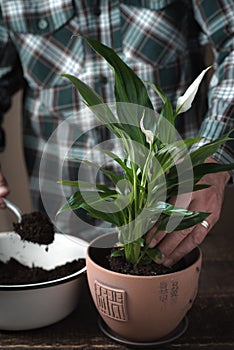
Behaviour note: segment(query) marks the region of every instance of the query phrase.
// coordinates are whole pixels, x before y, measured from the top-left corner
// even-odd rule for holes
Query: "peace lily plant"
[[[203,137],[191,138],[185,140],[177,139],[175,128],[175,119],[190,108],[198,89],[200,83],[210,66],[202,72],[178,100],[175,109],[162,90],[151,83],[144,83],[121,59],[112,49],[94,40],[85,38],[88,44],[101,56],[107,61],[113,70],[115,80],[114,91],[116,104],[114,110],[104,100],[99,94],[76,77],[68,74],[64,74],[75,86],[89,108],[99,120],[103,124],[119,139],[123,150],[124,155],[120,156],[106,149],[99,149],[117,164],[119,169],[111,170],[96,163],[81,159],[75,161],[82,162],[91,167],[98,168],[111,182],[110,187],[103,183],[95,184],[80,180],[75,181],[61,180],[61,184],[76,188],[75,192],[60,209],[59,213],[68,210],[85,209],[91,217],[103,220],[112,224],[118,232],[118,249],[114,251],[113,256],[122,256],[132,264],[156,262],[160,255],[158,248],[150,248],[147,233],[150,228],[155,227],[155,232],[152,238],[160,231],[181,230],[191,227],[203,221],[210,213],[186,210],[170,204],[170,199],[178,194],[205,189],[210,186],[199,184],[199,180],[206,174],[234,169],[234,165],[227,165],[208,163],[204,164],[206,158],[212,155],[222,144],[230,139],[227,134],[190,152],[190,147],[200,141]],[[159,114],[155,111],[147,91],[146,84],[155,91],[161,99],[163,106]]]

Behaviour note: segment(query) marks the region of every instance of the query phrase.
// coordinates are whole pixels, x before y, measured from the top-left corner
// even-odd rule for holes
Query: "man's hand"
[[[193,192],[188,210],[197,211],[202,211],[211,213],[206,220],[209,225],[208,229],[199,224],[191,228],[180,231],[175,231],[171,233],[158,232],[155,238],[151,241],[150,247],[157,246],[162,253],[162,259],[157,262],[170,267],[202,242],[208,233],[218,220],[219,220],[223,201],[225,186],[231,175],[227,172],[221,172],[223,173],[208,174],[203,177],[199,183],[212,185],[209,188]],[[208,158],[205,162],[216,162],[213,158]],[[150,238],[154,229],[151,229],[148,234]],[[181,195],[181,203],[183,203],[183,195]]]
[[[3,200],[2,201],[2,197],[4,197],[9,194],[10,191],[6,180],[3,175],[1,171],[1,168],[0,170],[0,208],[5,208],[5,204]]]

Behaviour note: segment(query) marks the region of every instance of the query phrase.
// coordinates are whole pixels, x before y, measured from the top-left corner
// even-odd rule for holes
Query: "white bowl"
[[[0,329],[5,330],[19,330],[34,329],[52,324],[64,318],[72,312],[77,306],[82,286],[84,282],[84,274],[86,267],[72,274],[65,277],[45,282],[17,285],[0,285]],[[87,246],[87,242],[72,236],[56,233],[54,242],[48,246],[48,251],[45,250],[46,246],[42,246],[22,241],[18,235],[13,232],[0,233],[0,260],[6,262],[12,257],[27,266],[31,266],[41,267],[45,269],[51,269],[55,267],[80,258],[85,258]]]

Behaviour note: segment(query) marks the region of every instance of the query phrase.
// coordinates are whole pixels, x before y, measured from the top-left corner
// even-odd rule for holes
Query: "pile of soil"
[[[49,219],[46,213],[38,212],[33,212],[26,214],[22,215],[22,219],[20,223],[13,223],[13,227],[15,232],[19,234],[22,240],[29,241],[34,243],[43,244],[47,245],[52,243],[54,239],[54,226]]]
[[[13,258],[12,258],[7,262],[0,262],[0,284],[6,285],[29,284],[50,281],[64,277],[74,273],[82,269],[85,265],[85,259],[78,259],[50,270],[46,270],[38,267],[29,267],[22,264]],[[34,243],[47,245],[46,250],[47,252],[49,246],[54,240],[54,235],[55,233],[54,226],[48,218],[47,214],[40,212],[34,212],[22,215],[22,219],[20,223],[13,223],[14,231],[19,234],[22,240]]]
[[[31,268],[21,264],[15,259],[11,258],[8,262],[4,263],[0,261],[0,284],[7,285],[25,284],[34,283],[44,282],[53,280],[67,276],[76,272],[83,268],[85,265],[85,259],[81,259],[66,263],[65,265],[57,266],[56,268],[49,270],[44,270],[43,268],[35,267]]]

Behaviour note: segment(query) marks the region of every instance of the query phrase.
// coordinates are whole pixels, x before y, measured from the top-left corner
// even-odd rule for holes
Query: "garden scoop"
[[[2,199],[4,202],[7,208],[13,212],[16,216],[18,220],[18,222],[19,224],[22,220],[22,213],[18,207],[9,200],[5,198],[2,198]]]
[[[21,210],[14,204],[10,200],[3,198],[7,208],[13,212],[16,216],[18,221],[17,223],[13,223],[14,231],[20,236],[22,240],[41,245],[47,245],[52,243],[54,239],[54,227],[45,213],[37,212],[36,211],[28,214],[22,214]]]

